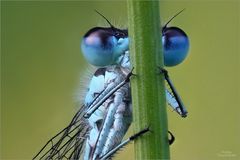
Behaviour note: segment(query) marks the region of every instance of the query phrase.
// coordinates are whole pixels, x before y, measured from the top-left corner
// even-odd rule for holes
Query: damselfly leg
[[[150,128],[148,127],[147,127],[135,134],[134,134],[125,140],[123,141],[117,146],[101,157],[98,159],[103,160],[110,158],[111,157],[118,151],[125,146],[131,142],[135,140],[141,136],[147,133],[147,132],[151,132]],[[168,132],[170,135],[169,144],[170,146],[175,140],[175,138],[173,134],[169,131]]]
[[[169,76],[168,71],[160,67],[158,67],[161,74],[163,74],[165,79],[167,83],[166,93],[166,97],[169,104],[175,111],[183,117],[186,117],[188,112],[187,111],[180,97],[171,80]]]
[[[136,140],[137,138],[150,131],[149,127],[146,128],[131,136],[130,137],[123,141],[117,146],[111,150],[101,157],[99,158],[102,160],[103,160],[107,159],[111,157],[119,150],[128,144],[132,141]]]

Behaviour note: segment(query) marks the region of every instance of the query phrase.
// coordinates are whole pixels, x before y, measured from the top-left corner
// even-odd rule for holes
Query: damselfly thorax
[[[131,123],[132,119],[131,98],[129,81],[116,91],[104,102],[92,113],[88,120],[90,126],[90,130],[89,135],[87,139],[84,156],[84,159],[97,159],[102,157],[119,144],[120,144],[127,130]],[[130,71],[129,69],[117,66],[110,66],[112,67],[99,68],[95,73],[91,81],[89,86],[89,90],[86,97],[86,102],[90,99],[95,99],[102,95],[101,94],[105,95],[119,84],[125,80],[127,75]]]

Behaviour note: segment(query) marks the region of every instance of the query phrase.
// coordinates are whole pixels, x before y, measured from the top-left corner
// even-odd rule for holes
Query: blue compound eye
[[[104,66],[109,65],[112,63],[113,55],[113,51],[112,51],[114,40],[113,36],[105,29],[103,28],[97,27],[88,31],[85,35],[82,40],[81,47],[83,54],[87,61],[91,64],[97,66]]]
[[[84,56],[89,63],[95,66],[105,66],[115,64],[117,63],[118,59],[121,55],[125,53],[126,49],[127,51],[129,47],[129,42],[128,37],[127,30],[122,30],[115,28],[112,27],[108,28],[99,27],[95,27],[88,31],[83,38],[81,45],[81,48]]]
[[[179,64],[184,61],[185,58],[187,57],[189,48],[189,41],[188,37],[184,31],[179,28],[175,27],[167,27],[163,29],[162,38],[163,47],[164,59],[164,65],[167,66],[175,66]]]
[[[182,12],[185,10],[183,9],[172,17],[163,27],[162,30],[162,39],[164,59],[164,65],[167,66],[175,66],[179,64],[184,61],[185,58],[187,57],[189,48],[189,41],[188,37],[185,32],[181,29],[177,27],[168,27],[167,25],[177,16]]]
[[[107,18],[97,11],[96,11],[99,15],[105,19],[110,26],[110,27],[106,28],[102,27],[96,27],[91,29],[85,34],[81,43],[81,48],[84,56],[89,63],[95,66],[104,66],[111,65],[119,63],[119,59],[121,55],[122,55],[129,49],[129,45],[128,32],[126,29],[119,29],[115,27],[111,24]]]

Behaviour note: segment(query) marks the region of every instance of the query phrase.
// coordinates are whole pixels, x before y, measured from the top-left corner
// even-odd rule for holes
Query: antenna
[[[96,10],[94,11],[99,14],[101,17],[105,19],[110,26],[111,28],[115,28],[106,17]]]
[[[164,28],[166,28],[169,23],[176,17],[185,10],[185,8],[179,12],[172,17],[163,27]]]

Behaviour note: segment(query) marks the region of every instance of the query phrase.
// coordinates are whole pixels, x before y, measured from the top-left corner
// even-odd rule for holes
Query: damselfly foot
[[[131,140],[134,140],[144,134],[150,131],[149,127],[148,127],[144,129],[135,134],[128,138]]]
[[[133,67],[129,73],[128,73],[126,77],[125,82],[129,82],[130,80],[130,78],[133,74],[135,76],[137,75],[133,73],[134,67]]]
[[[158,70],[160,74],[164,74],[164,77],[168,77],[168,71],[162,67],[158,66]]]
[[[169,133],[171,138],[167,141],[169,141],[169,145],[173,144],[174,140],[175,142],[175,137],[174,136],[169,130],[168,133]]]

